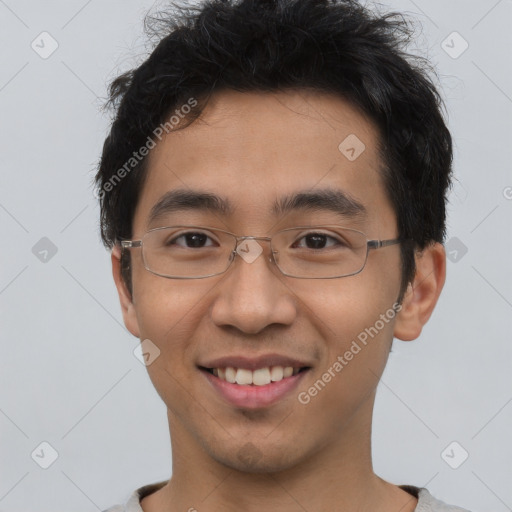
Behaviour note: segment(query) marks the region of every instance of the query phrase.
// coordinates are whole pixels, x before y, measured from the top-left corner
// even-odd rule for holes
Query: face
[[[140,249],[132,249],[133,296],[124,316],[128,329],[142,340],[149,339],[161,353],[148,367],[149,376],[168,409],[173,447],[181,443],[197,456],[245,471],[277,471],[291,468],[323,453],[348,449],[369,433],[375,388],[386,363],[396,318],[393,307],[400,290],[400,245],[370,251],[363,272],[339,279],[299,279],[282,275],[271,260],[267,241],[260,241],[263,253],[251,263],[237,255],[226,273],[203,279],[166,279],[145,270]],[[226,90],[215,95],[199,120],[184,129],[170,133],[150,152],[148,173],[134,217],[133,239],[140,239],[149,229],[178,225],[209,226],[241,235],[270,236],[279,230],[300,226],[339,225],[365,232],[368,239],[391,239],[397,237],[396,219],[381,178],[377,129],[355,109],[337,97],[304,91],[283,93],[240,93]],[[209,208],[197,201],[176,204],[151,220],[151,211],[166,193],[177,191],[217,196],[227,208]],[[220,378],[227,366],[259,372],[238,372],[237,378],[267,379],[267,370],[278,380],[264,385],[230,383]],[[341,208],[348,200],[362,207],[354,211]],[[279,366],[295,368],[292,375],[284,378]],[[338,202],[317,200],[321,195],[342,198]],[[310,199],[292,203],[298,194]]]

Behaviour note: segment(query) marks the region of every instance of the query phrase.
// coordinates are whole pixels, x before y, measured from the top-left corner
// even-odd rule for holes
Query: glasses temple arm
[[[124,240],[120,242],[123,249],[130,248],[134,248],[141,247],[142,245],[142,240]]]
[[[398,239],[378,240],[370,240],[367,242],[370,249],[377,249],[383,247],[385,247],[397,244],[404,242],[404,240],[402,239],[396,238]]]

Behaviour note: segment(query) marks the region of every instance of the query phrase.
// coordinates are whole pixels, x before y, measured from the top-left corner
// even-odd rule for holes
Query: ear
[[[130,333],[139,338],[140,334],[136,313],[132,297],[125,283],[121,273],[121,248],[116,245],[112,250],[111,258],[112,264],[112,273],[118,293],[125,325],[130,332]]]
[[[409,285],[404,297],[401,308],[397,316],[393,336],[404,341],[410,341],[419,337],[423,327],[429,319],[437,302],[445,282],[446,272],[446,253],[443,245],[439,243],[433,243],[415,255],[416,269],[414,280]]]

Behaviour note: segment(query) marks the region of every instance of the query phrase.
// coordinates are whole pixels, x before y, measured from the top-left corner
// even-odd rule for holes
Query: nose
[[[286,277],[281,274],[271,259],[268,244],[259,242],[255,240],[245,240],[240,242],[233,262],[217,288],[211,312],[213,322],[220,327],[230,326],[248,334],[257,334],[270,325],[288,326],[292,324],[297,315],[297,300],[290,288],[284,283]]]

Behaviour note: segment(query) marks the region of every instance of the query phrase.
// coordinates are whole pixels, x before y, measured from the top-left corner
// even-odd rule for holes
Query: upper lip
[[[276,366],[300,368],[311,366],[305,362],[295,358],[277,354],[265,354],[260,356],[251,358],[246,356],[229,356],[221,357],[201,362],[198,366],[205,368],[224,368],[228,367],[248,369],[253,371],[260,368]]]

